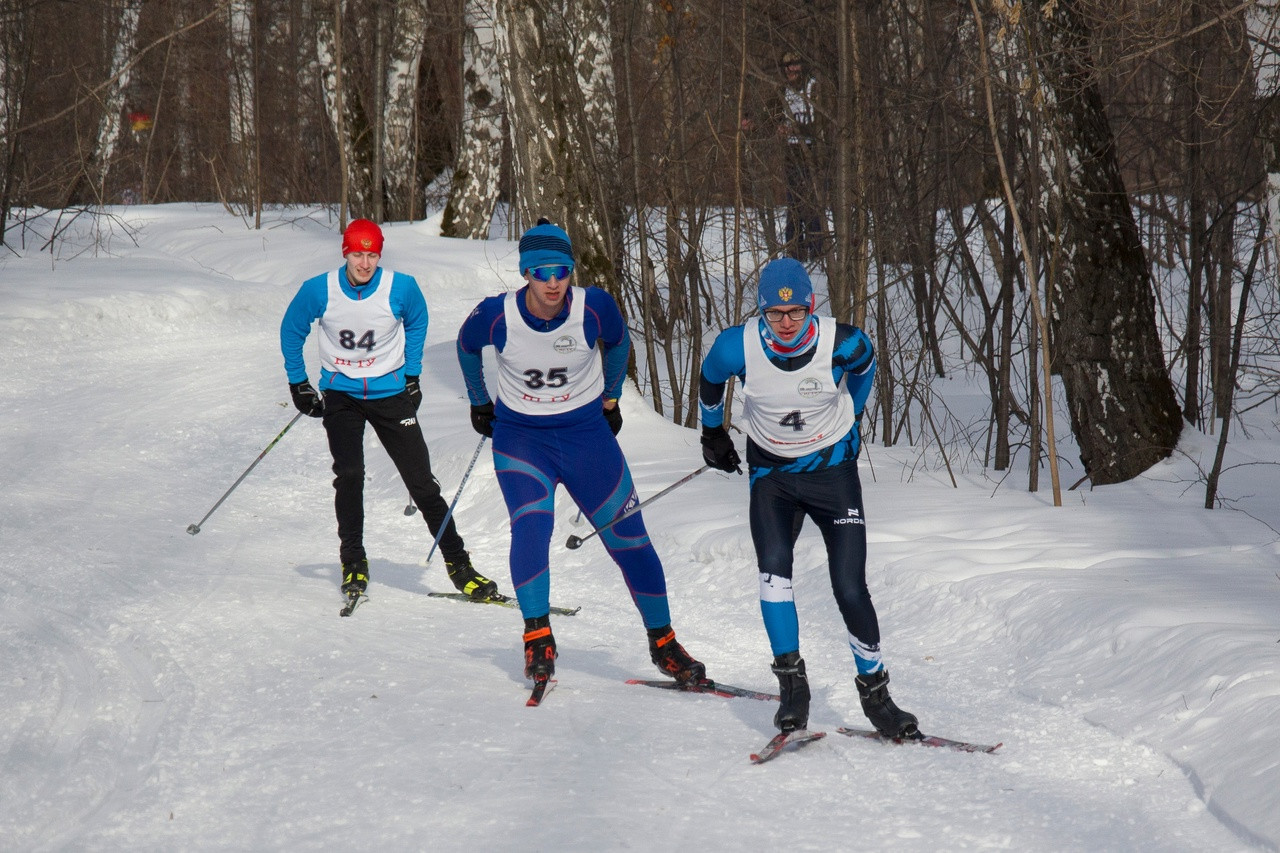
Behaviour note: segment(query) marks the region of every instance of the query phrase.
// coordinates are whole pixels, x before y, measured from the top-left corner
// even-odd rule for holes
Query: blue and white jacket
[[[390,287],[389,306],[393,317],[403,325],[403,363],[383,374],[357,377],[322,367],[319,385],[321,391],[335,390],[362,399],[376,399],[392,396],[404,390],[406,376],[420,376],[429,319],[426,301],[415,278],[403,273],[387,271],[379,267],[368,283],[354,287],[347,279],[344,266],[336,272],[342,293],[357,304],[367,301],[384,287]],[[305,281],[287,308],[280,327],[280,343],[289,384],[309,381],[302,349],[314,323],[323,321],[328,309],[330,273],[326,272]]]

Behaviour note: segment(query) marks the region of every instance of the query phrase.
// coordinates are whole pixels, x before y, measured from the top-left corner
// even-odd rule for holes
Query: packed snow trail
[[[557,689],[539,709],[526,709],[518,611],[433,600],[427,592],[451,590],[440,559],[421,565],[431,541],[420,515],[405,518],[403,487],[371,436],[366,497],[371,599],[351,618],[341,619],[328,453],[320,423],[303,419],[193,538],[185,532],[292,416],[275,333],[297,281],[338,257],[331,227],[306,219],[251,233],[213,207],[170,206],[126,211],[144,225],[137,239],[54,263],[33,251],[2,262],[0,332],[11,374],[0,417],[5,489],[0,496],[0,654],[7,663],[0,707],[0,835],[11,849],[572,850],[631,849],[799,849],[1244,850],[1276,845],[1275,794],[1215,782],[1263,748],[1254,741],[1207,763],[1204,738],[1189,738],[1177,764],[1162,743],[1174,726],[1212,723],[1201,710],[1275,676],[1275,651],[1262,646],[1234,678],[1190,670],[1205,653],[1247,639],[1252,613],[1278,604],[1261,567],[1275,556],[1246,518],[1195,513],[1175,492],[1045,510],[1043,498],[965,478],[959,488],[901,475],[915,453],[873,445],[864,475],[871,539],[871,576],[897,699],[930,733],[1004,745],[995,755],[901,748],[835,735],[761,767],[746,760],[772,733],[770,703],[635,688],[626,679],[655,677],[643,630],[618,573],[596,542],[567,551],[565,537],[589,533],[562,499],[552,546],[552,599],[583,610],[552,622],[558,642]],[[676,630],[713,679],[773,691],[746,520],[745,477],[703,475],[644,511],[667,572]],[[451,335],[476,301],[511,281],[511,244],[440,240],[423,224],[388,229],[387,264],[419,274],[432,312],[421,415],[439,481],[451,495],[475,448]],[[815,531],[800,537],[796,591],[817,729],[865,725]],[[669,425],[628,392],[622,438],[642,499],[701,465],[696,432]],[[486,454],[456,508],[475,565],[506,591],[507,517]],[[1209,602],[1203,586],[1169,567],[1193,561],[1200,571],[1234,577]],[[1274,706],[1257,697],[1249,731],[1275,731]],[[38,359],[12,350],[13,341],[39,341]],[[1239,720],[1223,719],[1214,737],[1240,734]],[[1207,605],[1223,624],[1193,629]],[[1274,764],[1254,772],[1263,787]]]

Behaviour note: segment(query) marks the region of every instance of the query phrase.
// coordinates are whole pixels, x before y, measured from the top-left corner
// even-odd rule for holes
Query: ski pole
[[[213,506],[198,523],[188,525],[187,532],[192,535],[198,534],[203,524],[238,486],[262,459],[281,439],[299,419],[303,413],[299,411],[293,418],[267,446]]]
[[[453,499],[442,521],[425,562],[429,563],[439,542],[440,538],[444,533],[465,485],[480,455],[487,437],[483,435],[463,476]]]
[[[707,464],[691,473],[614,519],[610,522],[584,537],[571,535],[566,542],[566,547],[570,549],[577,549],[587,540],[607,530],[625,519],[638,512],[645,507],[713,467]]]
[[[411,516],[416,512],[416,507],[413,500],[412,495],[410,495],[409,502],[406,506],[404,510],[404,514],[406,517]]]

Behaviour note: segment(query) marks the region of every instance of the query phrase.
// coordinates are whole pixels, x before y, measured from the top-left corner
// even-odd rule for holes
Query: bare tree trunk
[[[107,84],[103,92],[101,117],[81,177],[76,180],[67,196],[69,203],[93,201],[104,203],[106,199],[106,187],[111,161],[120,137],[126,91],[130,77],[130,64],[135,52],[137,32],[143,0],[123,0],[119,7],[112,46],[110,66],[107,70]],[[91,187],[92,197],[85,196],[83,191],[87,182]]]
[[[568,11],[550,0],[499,0],[499,22],[506,39],[503,67],[503,88],[507,96],[517,198],[514,208],[527,226],[543,215],[565,227],[574,243],[580,282],[604,287],[616,296],[619,292],[614,253],[619,231],[615,198],[606,198],[597,168],[617,159],[595,149],[613,125],[612,79],[583,78],[580,66],[604,64],[609,53],[609,23],[598,0],[583,0]]]
[[[17,159],[19,134],[27,85],[27,75],[34,39],[31,29],[32,12],[31,5],[21,0],[0,0],[0,18],[4,23],[0,36],[0,244],[4,243],[7,222],[11,204],[13,165]]]
[[[979,38],[980,65],[989,126],[1008,214],[1012,220],[1022,252],[1028,284],[1028,295],[1040,341],[1045,393],[1044,408],[1054,502],[1055,506],[1061,506],[1061,494],[1056,455],[1050,361],[1048,346],[1048,323],[1045,313],[1041,308],[1039,294],[1039,267],[1019,215],[1011,174],[1004,157],[1002,137],[998,130],[992,90],[992,76],[989,64],[989,50],[981,15],[974,0],[969,0]],[[1028,55],[1039,58],[1034,30],[1028,30]],[[1034,462],[1031,466],[1031,489],[1038,481],[1038,468]],[[1032,86],[1038,85],[1036,76],[1031,74]]]
[[[348,218],[348,163],[350,159],[349,142],[344,128],[343,113],[344,95],[342,77],[342,22],[345,3],[341,0],[332,0],[332,15],[322,14],[318,15],[316,51],[317,64],[327,114],[334,129],[338,147],[340,180],[339,203],[339,227],[345,229]]]
[[[616,296],[620,296],[617,274],[621,261],[621,232],[623,209],[620,199],[623,185],[619,172],[616,84],[613,68],[612,29],[610,19],[610,0],[570,0],[569,34],[573,37],[573,65],[584,119],[583,152],[587,171],[581,177],[583,189],[593,200],[594,214],[587,219],[594,220],[593,242],[601,256],[597,262],[602,272],[607,272],[606,287]]]
[[[1012,461],[1009,436],[1012,392],[1011,376],[1012,360],[1014,299],[1017,250],[1012,216],[1006,214],[1004,218],[1003,253],[1000,274],[1001,286],[997,304],[1000,315],[1000,334],[997,378],[993,404],[995,414],[996,446],[993,466],[994,470],[1006,470]],[[1033,471],[1037,466],[1037,461],[1033,459],[1030,464]]]
[[[1248,319],[1248,305],[1259,258],[1264,245],[1268,228],[1267,207],[1263,206],[1253,252],[1241,284],[1236,321],[1233,332],[1229,366],[1230,382],[1226,383],[1224,405],[1226,413],[1222,418],[1221,430],[1213,464],[1207,477],[1205,507],[1211,509],[1215,507],[1230,426],[1230,416],[1234,398],[1235,382],[1239,370],[1243,331]]]
[[[382,148],[384,161],[383,182],[387,204],[383,216],[398,221],[410,219],[415,194],[418,190],[416,151],[413,135],[415,121],[419,72],[427,27],[426,7],[423,0],[397,0],[385,79],[386,93],[382,120],[383,134]]]
[[[660,305],[656,287],[654,263],[650,254],[649,213],[640,167],[641,150],[636,102],[639,95],[633,81],[633,58],[635,54],[635,31],[639,10],[633,7],[628,12],[624,29],[624,58],[623,63],[631,154],[631,185],[632,205],[636,222],[638,275],[639,285],[634,295],[641,303],[640,317],[644,334],[639,337],[644,348],[648,384],[653,408],[661,415],[665,412],[656,345],[654,312]]]
[[[372,105],[368,113],[370,117],[371,143],[369,147],[370,159],[370,198],[369,216],[376,222],[386,221],[385,198],[385,157],[387,90],[381,77],[385,70],[390,71],[387,60],[386,7],[384,0],[372,0],[371,44],[372,48]]]
[[[1197,30],[1203,3],[1193,1],[1186,5],[1190,13],[1188,25],[1192,34],[1187,49],[1189,60],[1179,82],[1184,99],[1176,102],[1183,116],[1186,184],[1184,188],[1187,213],[1188,281],[1186,330],[1183,345],[1187,365],[1186,370],[1182,416],[1188,423],[1200,425],[1200,384],[1202,376],[1202,341],[1206,247],[1206,208],[1204,173],[1202,104],[1199,95],[1203,58],[1196,46],[1201,41]]]
[[[1171,454],[1183,427],[1176,396],[1168,375],[1156,331],[1150,272],[1116,160],[1115,142],[1097,90],[1090,76],[1088,31],[1075,0],[1060,0],[1042,16],[1026,16],[1027,25],[1041,33],[1034,59],[1043,75],[1047,115],[1052,119],[1055,145],[1046,151],[1060,180],[1045,183],[1045,193],[1062,195],[1061,238],[1066,258],[1054,296],[1058,327],[1056,362],[1060,365],[1073,427],[1086,471],[1095,485],[1127,481]]]
[[[848,11],[847,20],[848,60],[850,69],[849,90],[840,97],[849,98],[853,106],[852,115],[851,164],[852,193],[846,203],[853,205],[849,224],[850,236],[845,245],[850,259],[842,264],[842,273],[850,276],[831,289],[833,317],[860,327],[865,325],[870,261],[869,247],[871,227],[869,213],[870,190],[868,176],[870,159],[864,119],[869,113],[865,106],[866,98],[863,84],[861,34],[858,17],[860,5],[854,4]]]
[[[317,30],[317,53],[326,108],[338,141],[342,188],[340,204],[340,223],[344,228],[348,217],[372,216],[374,190],[372,184],[373,161],[372,132],[367,116],[349,82],[346,61],[346,0],[333,0],[332,15],[320,15]]]
[[[190,34],[183,32],[175,42],[176,64],[176,103],[175,154],[180,181],[185,184],[193,175],[197,158],[192,130],[194,123],[191,118],[191,95],[193,84],[192,66],[194,61],[186,48],[194,41]],[[175,10],[175,26],[179,31],[184,30],[190,20],[195,18],[189,6],[188,0],[178,0]]]
[[[854,79],[856,56],[854,47],[853,0],[837,0],[837,94],[834,151],[836,162],[833,208],[834,246],[834,263],[831,271],[832,313],[840,320],[846,319],[851,299],[849,291],[856,276],[856,266],[854,222],[854,124]],[[865,304],[860,310],[860,318],[865,319]]]
[[[464,44],[464,91],[461,142],[450,189],[450,195],[443,214],[441,231],[444,236],[472,239],[488,239],[490,226],[499,195],[506,104],[497,47],[503,41],[498,33],[496,0],[466,0]]]
[[[1209,261],[1209,338],[1210,376],[1213,387],[1213,417],[1221,419],[1229,417],[1232,386],[1235,380],[1232,366],[1233,348],[1232,284],[1235,265],[1236,223],[1237,217],[1235,199],[1229,199],[1219,203],[1219,210],[1210,227],[1207,248]]]
[[[230,138],[233,160],[231,166],[233,191],[236,199],[244,204],[246,209],[255,211],[257,221],[260,226],[260,207],[256,177],[256,144],[257,130],[255,120],[257,98],[254,41],[254,0],[231,0],[228,7],[228,52],[230,76],[228,82],[229,98]]]

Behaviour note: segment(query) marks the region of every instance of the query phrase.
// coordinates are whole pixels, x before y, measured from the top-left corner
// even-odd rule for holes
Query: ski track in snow
[[[451,589],[420,516],[403,517],[406,493],[374,438],[367,438],[366,537],[371,556],[370,601],[342,620],[327,446],[319,422],[303,418],[194,537],[185,533],[292,417],[276,336],[279,317],[300,280],[337,260],[336,237],[315,219],[255,235],[211,208],[154,208],[138,242],[113,243],[114,256],[59,261],[32,254],[0,264],[0,332],[9,341],[39,336],[46,348],[12,379],[0,417],[5,488],[0,502],[0,654],[6,662],[0,728],[0,837],[11,850],[335,849],[454,850],[949,850],[1174,851],[1271,849],[1280,837],[1270,803],[1226,780],[1249,769],[1240,755],[1207,765],[1203,748],[1179,753],[1168,732],[1211,724],[1210,702],[1275,721],[1275,702],[1261,704],[1276,674],[1274,636],[1256,637],[1269,657],[1213,682],[1215,657],[1246,652],[1240,631],[1222,637],[1187,625],[1275,608],[1274,549],[1240,516],[1207,518],[1190,503],[1159,521],[1098,494],[1046,510],[1047,499],[962,478],[961,489],[904,481],[912,454],[871,446],[875,475],[865,466],[871,576],[896,698],[934,734],[1005,745],[990,756],[831,737],[759,768],[746,759],[773,735],[771,703],[629,687],[625,678],[654,677],[642,627],[616,570],[595,541],[569,552],[563,539],[589,531],[562,492],[552,548],[552,603],[584,606],[577,616],[555,618],[559,684],[539,709],[524,708],[519,611],[426,598],[426,591]],[[746,479],[714,473],[697,478],[644,513],[666,568],[679,638],[717,680],[773,691],[746,518]],[[419,273],[432,313],[420,415],[445,496],[451,497],[475,447],[451,339],[467,310],[492,291],[511,245],[432,240],[426,224],[389,229],[387,266]],[[813,697],[811,729],[863,726],[848,649],[822,564],[822,543],[810,525],[797,547],[796,595]],[[642,498],[700,465],[696,432],[665,423],[628,390],[622,436]],[[474,470],[456,512],[475,563],[507,590],[507,518],[486,452]],[[1204,583],[1170,574],[1169,564],[1189,561],[1236,584],[1211,601]],[[1259,790],[1275,777],[1274,763],[1258,766]]]

